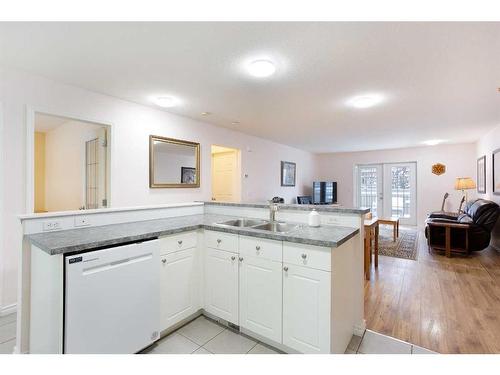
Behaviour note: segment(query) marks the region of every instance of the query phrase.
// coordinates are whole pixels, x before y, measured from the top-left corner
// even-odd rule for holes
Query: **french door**
[[[374,216],[381,217],[399,217],[401,224],[412,225],[416,225],[416,163],[411,162],[409,163],[393,163],[361,165],[356,165],[356,182],[357,188],[356,205],[370,208]]]

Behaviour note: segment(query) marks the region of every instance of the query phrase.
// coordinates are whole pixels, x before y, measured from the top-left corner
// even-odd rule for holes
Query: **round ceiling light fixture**
[[[250,75],[259,78],[265,78],[271,76],[276,73],[276,68],[275,64],[271,61],[266,59],[258,59],[250,62],[247,68]]]
[[[165,108],[169,108],[174,107],[178,105],[180,101],[176,98],[171,96],[158,96],[152,98],[153,103],[154,103],[159,106]]]
[[[385,97],[379,94],[368,94],[366,95],[362,95],[356,96],[348,100],[347,103],[350,106],[359,109],[363,109],[372,107],[377,105],[383,102]]]

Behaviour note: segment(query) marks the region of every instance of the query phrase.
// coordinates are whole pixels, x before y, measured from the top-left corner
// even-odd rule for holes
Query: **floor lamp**
[[[472,178],[468,177],[457,177],[455,183],[455,190],[461,190],[463,195],[465,198],[465,203],[467,203],[468,199],[467,194],[467,190],[475,189],[476,185]],[[461,211],[463,199],[462,201],[459,208],[459,214]]]

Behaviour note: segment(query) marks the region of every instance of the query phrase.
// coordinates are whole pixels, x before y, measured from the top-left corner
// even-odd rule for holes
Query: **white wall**
[[[477,149],[476,154],[477,158],[486,155],[486,194],[478,194],[478,196],[483,198],[488,199],[500,204],[500,195],[494,195],[493,192],[492,169],[492,152],[500,148],[500,125],[481,137],[477,144]],[[500,219],[492,235],[492,245],[499,249],[500,249]]]
[[[215,144],[242,149],[242,172],[249,175],[242,182],[242,201],[261,201],[277,195],[283,196],[289,203],[297,195],[308,194],[314,176],[315,156],[310,153],[262,139],[150,108],[71,86],[51,81],[39,76],[0,68],[0,100],[3,104],[4,114],[4,128],[1,149],[8,157],[3,166],[2,181],[6,181],[3,192],[3,235],[0,247],[0,258],[3,268],[2,307],[16,302],[16,292],[18,253],[21,249],[21,228],[16,216],[25,212],[26,198],[25,186],[26,176],[26,112],[27,106],[41,112],[111,125],[111,203],[113,207],[181,202],[196,200],[209,200],[211,195],[210,166],[210,145]],[[149,134],[201,142],[201,187],[196,189],[187,188],[175,189],[149,189],[148,170]],[[297,186],[292,188],[280,186],[280,160],[297,162]]]
[[[85,205],[85,162],[86,146],[85,142],[99,137],[98,130],[102,127],[86,123],[75,121],[69,121],[46,133],[45,146],[46,153],[45,158],[45,180],[46,184],[45,188],[46,196],[45,209],[50,212],[68,210],[76,210]]]
[[[458,207],[461,197],[461,192],[454,190],[454,182],[456,177],[461,176],[475,177],[476,153],[475,143],[468,144],[446,145],[389,150],[360,152],[338,153],[323,154],[319,155],[318,173],[321,180],[332,180],[338,182],[338,202],[343,205],[352,205],[354,197],[354,165],[359,164],[401,162],[417,161],[417,222],[419,226],[423,226],[428,212],[440,210],[444,193],[448,192],[450,196],[447,201],[446,210],[455,211]],[[431,174],[431,166],[438,162],[446,165],[446,174],[439,176]],[[475,190],[469,193],[469,198],[475,195]]]

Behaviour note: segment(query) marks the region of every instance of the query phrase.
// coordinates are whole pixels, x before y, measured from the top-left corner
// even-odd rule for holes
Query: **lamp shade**
[[[469,177],[457,177],[455,183],[455,190],[464,190],[475,189],[476,187],[476,185],[474,181]]]

